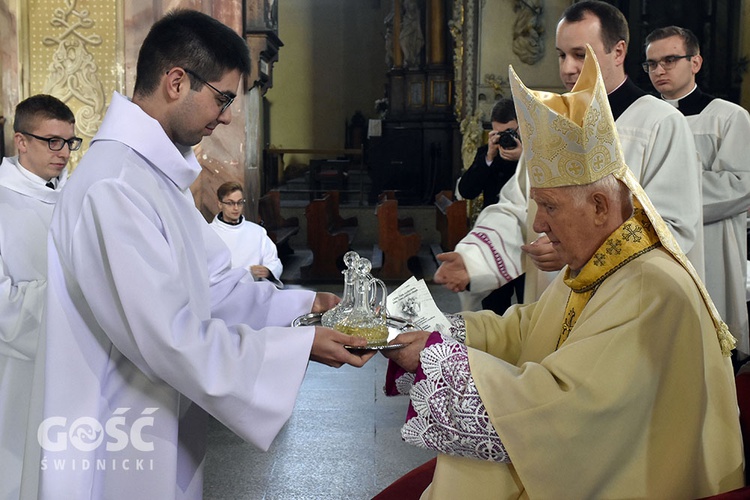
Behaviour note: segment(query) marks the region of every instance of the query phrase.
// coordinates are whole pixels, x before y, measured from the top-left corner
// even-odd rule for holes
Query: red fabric
[[[427,488],[432,481],[433,476],[436,464],[436,458],[435,458],[409,472],[397,480],[373,498],[373,500],[418,500],[422,494]]]
[[[744,450],[746,466],[746,484],[750,484],[750,477],[748,477],[748,465],[750,462],[750,372],[745,372],[736,376],[736,385],[738,401],[740,412],[740,419],[743,442],[745,446]]]

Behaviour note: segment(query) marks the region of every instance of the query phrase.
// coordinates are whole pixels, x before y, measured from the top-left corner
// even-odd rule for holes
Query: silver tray
[[[404,319],[397,317],[387,316],[386,321],[389,333],[388,340],[404,332],[418,329],[416,326]],[[321,326],[322,313],[308,313],[297,318],[292,322],[292,326],[296,327],[305,326]],[[345,346],[348,350],[353,351],[389,350],[402,348],[409,344],[391,344],[384,343],[380,344],[372,344],[365,346]]]

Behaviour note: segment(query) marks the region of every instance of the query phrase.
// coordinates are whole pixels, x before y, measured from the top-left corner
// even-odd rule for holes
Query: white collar
[[[661,96],[663,100],[676,108],[679,108],[679,102],[680,100],[685,98],[690,95],[698,88],[696,83],[691,91],[684,95],[676,99],[666,99],[663,95]]]
[[[43,186],[48,189],[50,189],[46,186],[47,182],[52,182],[56,190],[58,183],[59,179],[55,177],[48,181],[30,171],[20,163],[20,159],[18,159],[13,163],[19,172],[19,173],[32,182]]]

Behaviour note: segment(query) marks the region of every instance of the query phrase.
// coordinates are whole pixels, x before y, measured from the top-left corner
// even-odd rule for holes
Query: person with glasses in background
[[[279,288],[284,288],[280,280],[283,270],[283,265],[278,255],[275,243],[269,238],[266,231],[263,227],[244,218],[243,213],[246,202],[241,184],[237,182],[231,181],[219,186],[217,192],[219,211],[210,225],[227,246],[231,253],[232,267],[248,269],[255,280],[270,280]]]
[[[575,3],[566,8],[558,21],[555,39],[560,78],[566,89],[572,90],[579,78],[587,45],[592,47],[599,62],[607,91],[607,98],[614,115],[627,164],[650,197],[691,262],[702,276],[704,267],[701,198],[701,175],[691,131],[684,117],[672,107],[637,87],[625,72],[624,67],[629,40],[629,28],[625,15],[614,6],[606,2],[586,0]],[[441,264],[434,276],[434,281],[453,291],[463,291],[469,286],[472,293],[498,288],[525,272],[524,304],[538,299],[563,266],[553,242],[533,230],[532,223],[536,207],[529,197],[529,176],[536,174],[526,169],[523,155],[516,173],[502,188],[499,202],[484,209],[480,214],[472,230],[456,246],[456,251],[438,255]]]
[[[190,10],[174,10],[153,24],[140,49],[132,100],[115,92],[99,130],[61,196],[50,225],[47,329],[39,349],[51,354],[45,358],[43,410],[39,416],[39,491],[21,492],[24,498],[59,499],[202,499],[203,470],[209,415],[258,448],[267,450],[293,410],[295,400],[310,359],[337,367],[345,363],[361,367],[376,351],[359,356],[344,346],[365,347],[366,340],[320,326],[289,327],[298,316],[326,311],[341,300],[333,294],[301,290],[278,290],[272,283],[251,280],[247,271],[231,268],[231,254],[197,209],[189,187],[202,171],[192,147],[232,120],[231,101],[251,66],[248,45],[234,30],[205,14]],[[78,436],[91,429],[91,440]]]
[[[685,116],[692,130],[698,155],[702,166],[702,192],[706,285],[722,317],[739,340],[736,355],[738,361],[750,356],[750,342],[746,299],[747,257],[747,212],[750,207],[750,114],[740,106],[703,92],[696,83],[696,75],[701,69],[703,60],[698,39],[692,31],[678,26],[670,26],[654,30],[646,38],[646,59],[642,66],[661,97]]]
[[[40,94],[29,97],[17,105],[13,122],[14,138],[17,156],[4,158],[0,167],[0,500],[19,499],[28,417],[36,355],[36,349],[43,317],[47,282],[47,234],[53,210],[67,178],[67,167],[71,152],[81,148],[82,139],[75,136],[75,116],[68,106],[53,96]]]

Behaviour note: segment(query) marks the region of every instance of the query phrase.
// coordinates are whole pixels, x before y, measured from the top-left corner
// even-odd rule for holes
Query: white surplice
[[[28,172],[22,172],[17,157],[3,159],[0,169],[0,500],[20,499],[20,487],[37,343],[42,322],[46,284],[47,254],[46,250],[47,234],[54,207],[67,176],[65,170],[60,176],[58,190],[47,188],[43,179]]]
[[[706,286],[720,314],[738,340],[737,349],[745,356],[750,355],[750,339],[748,335],[748,316],[745,298],[747,247],[747,211],[750,206],[750,116],[746,110],[736,104],[720,99],[713,99],[704,107],[698,103],[704,95],[697,87],[689,96],[679,101],[679,107],[684,112],[694,135],[697,151],[703,167],[702,185],[703,191],[704,243],[706,259]],[[694,114],[683,109],[686,100],[701,107],[700,111]],[[685,105],[688,110],[694,107]]]
[[[238,267],[246,269],[253,265],[262,265],[269,269],[276,281],[280,280],[283,270],[283,265],[278,256],[276,245],[268,236],[265,228],[247,220],[243,217],[239,224],[229,224],[222,220],[217,215],[210,224],[231,252],[232,267]]]
[[[201,499],[203,462],[208,412],[244,439],[265,450],[290,415],[305,371],[314,335],[314,327],[288,328],[295,317],[310,311],[315,293],[303,290],[278,290],[269,282],[255,282],[247,271],[230,268],[230,253],[196,209],[189,188],[201,170],[192,150],[179,151],[158,123],[125,97],[115,93],[102,125],[62,195],[52,219],[49,240],[49,279],[46,339],[39,344],[45,355],[45,376],[40,493],[43,499]]]
[[[640,183],[671,230],[683,250],[701,275],[703,275],[703,237],[701,207],[701,178],[695,147],[690,129],[684,117],[670,105],[650,95],[644,95],[633,102],[615,121],[626,163]],[[499,202],[483,209],[473,228],[456,247],[469,274],[472,293],[496,289],[526,272],[524,303],[535,302],[557,274],[539,271],[520,247],[535,240],[539,235],[532,230],[536,207],[529,197],[528,174],[522,157],[515,175],[503,186]]]

